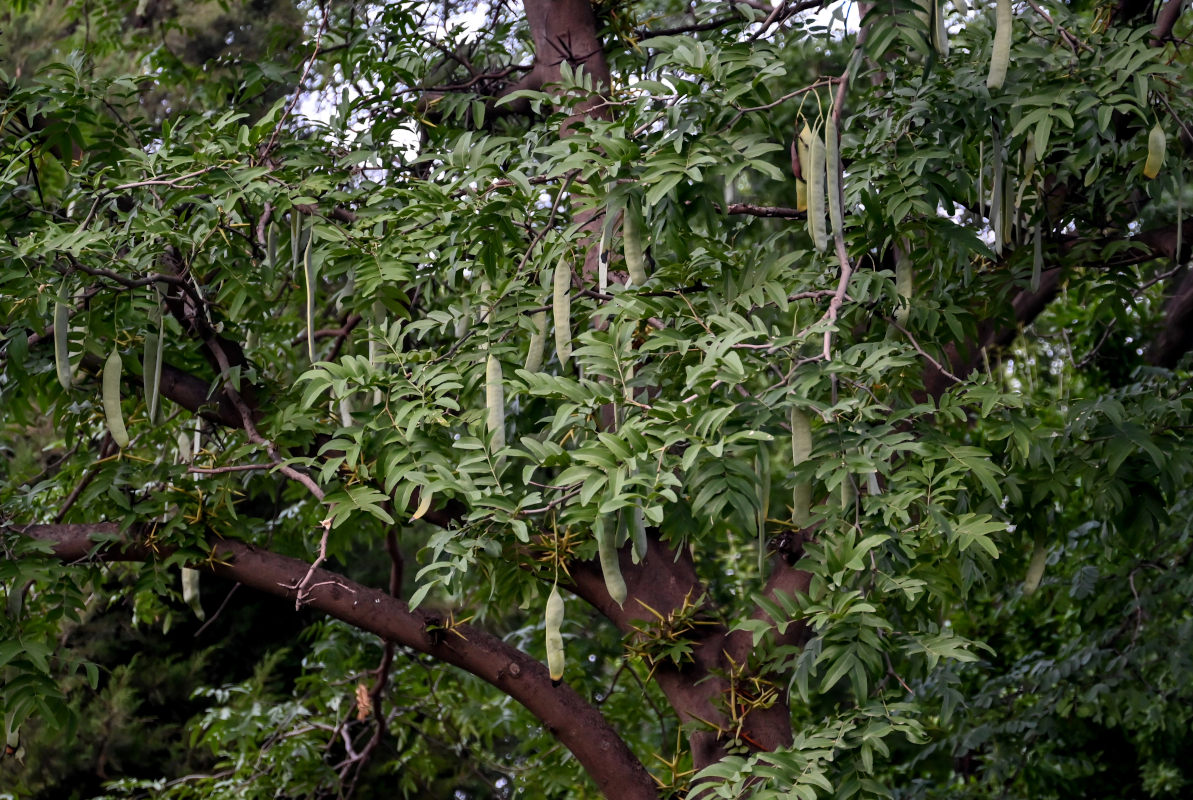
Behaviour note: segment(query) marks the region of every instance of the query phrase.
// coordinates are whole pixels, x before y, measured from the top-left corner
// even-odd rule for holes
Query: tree
[[[1187,637],[1191,296],[1184,151],[1191,112],[1180,0],[1148,5],[865,5],[860,26],[811,14],[819,3],[699,5],[526,0],[521,8],[336,3],[308,9],[309,37],[293,69],[229,60],[218,77],[185,70],[118,78],[95,70],[90,45],[3,91],[2,329],[4,624],[0,652],[10,749],[99,724],[91,713],[148,715],[138,664],[105,664],[99,644],[124,610],[174,683],[197,692],[167,730],[163,770],[96,768],[109,796],[211,797],[389,795],[691,797],[1063,795],[1094,774],[1126,794],[1175,792],[1189,777],[1176,756],[1190,740],[1188,656],[1166,650],[1165,635]],[[183,658],[170,633],[193,628],[192,609],[227,641]],[[318,88],[331,109],[326,124],[301,116],[300,98]],[[236,107],[179,112],[159,91],[197,105],[233,97]],[[1136,754],[1108,772],[1096,759],[1124,741]],[[261,606],[236,586],[289,603]]]

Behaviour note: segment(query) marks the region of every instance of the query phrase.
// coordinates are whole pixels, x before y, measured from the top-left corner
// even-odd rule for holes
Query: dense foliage
[[[9,30],[40,32],[0,64],[0,594],[0,673],[6,742],[0,797],[978,797],[1178,796],[1193,778],[1191,583],[1193,285],[1184,279],[1193,236],[1185,178],[1193,104],[1183,5],[892,3],[820,11],[818,4],[529,1],[519,8],[412,2],[166,4],[104,0],[55,17],[56,3],[23,2],[6,11]]]

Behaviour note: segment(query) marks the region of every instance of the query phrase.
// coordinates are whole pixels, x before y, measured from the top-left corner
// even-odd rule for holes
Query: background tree
[[[1189,735],[1187,631],[1190,299],[1184,158],[1191,107],[1180,0],[1149,7],[874,5],[856,30],[812,3],[595,5],[579,0],[527,0],[521,8],[409,4],[268,7],[308,26],[305,46],[278,55],[238,21],[224,35],[258,60],[121,77],[96,67],[102,55],[141,46],[113,23],[148,10],[105,4],[104,24],[36,75],[6,75],[0,186],[3,448],[3,710],[14,761],[1,766],[22,795],[62,796],[51,775],[72,775],[78,796],[559,796],[1073,796],[1087,782],[1125,795],[1179,793]],[[301,115],[310,89],[322,89],[328,121]],[[54,744],[83,730],[93,746],[68,757]],[[156,727],[153,762],[129,740]],[[227,19],[256,21],[267,8],[229,6]],[[140,656],[114,638],[152,642]]]

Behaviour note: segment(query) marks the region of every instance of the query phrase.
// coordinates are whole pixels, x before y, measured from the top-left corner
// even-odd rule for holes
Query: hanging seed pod
[[[834,116],[830,113],[826,122],[825,146],[826,154],[826,170],[828,207],[830,224],[835,235],[843,235],[844,231],[843,217],[842,174],[838,126]]]
[[[896,247],[895,289],[900,302],[895,313],[895,319],[899,326],[906,329],[910,313],[910,304],[913,293],[914,283],[914,265],[906,250],[905,244],[901,243]]]
[[[623,244],[626,267],[632,286],[641,286],[647,281],[642,234],[642,222],[641,215],[636,202],[631,201],[627,205],[624,213],[623,228]]]
[[[1143,170],[1144,177],[1150,179],[1157,177],[1165,159],[1166,151],[1166,134],[1158,122],[1151,130],[1149,134],[1147,158]]]
[[[555,329],[556,350],[561,366],[565,365],[572,352],[571,321],[571,268],[566,259],[562,257],[553,272],[553,313]]]
[[[620,569],[617,550],[614,539],[614,532],[606,528],[603,518],[598,518],[594,526],[594,534],[597,541],[599,559],[606,588],[611,598],[620,606],[624,605],[627,595],[627,587]]]
[[[68,282],[65,278],[59,287],[59,291],[55,304],[53,327],[54,348],[56,372],[59,383],[64,389],[69,390],[72,385],[72,370],[69,358],[69,325],[70,315]]]
[[[531,316],[535,329],[531,336],[524,368],[530,372],[536,372],[540,370],[544,359],[547,323],[546,311],[538,311]]]
[[[122,415],[120,400],[120,386],[122,367],[122,360],[117,349],[113,348],[104,365],[101,378],[102,390],[102,403],[104,410],[106,422],[113,440],[121,448],[127,447],[130,441]]]
[[[809,418],[800,410],[793,407],[790,411],[790,425],[792,433],[792,449],[793,467],[798,467],[810,458],[812,450],[812,438]],[[801,528],[805,528],[810,520],[811,488],[810,482],[802,481],[793,486],[793,509],[792,518],[794,523]]]
[[[993,40],[991,58],[987,82],[988,89],[993,91],[1001,88],[1004,84],[1009,62],[1013,21],[1011,0],[997,0],[996,9],[996,26]]]
[[[495,453],[505,447],[505,409],[502,370],[500,362],[491,352],[486,359],[486,379],[485,390],[487,417],[487,428],[492,436],[492,448]]]
[[[648,545],[644,514],[641,506],[641,502],[637,501],[630,511],[630,527],[629,534],[632,547],[632,560],[636,564],[645,559]]]
[[[146,335],[144,342],[144,352],[142,366],[144,391],[147,407],[147,416],[151,424],[157,424],[160,408],[160,383],[164,344],[164,319],[161,314],[160,297],[155,291],[155,299],[159,300],[155,314],[157,322],[157,331]]]
[[[808,180],[808,209],[807,218],[809,230],[815,247],[818,252],[826,252],[828,245],[825,216],[825,144],[816,131],[809,148],[810,154],[807,174]]]
[[[812,129],[804,122],[801,127],[798,135],[793,144],[794,148],[793,169],[796,173],[797,180],[796,187],[796,211],[808,211],[809,195],[808,184],[811,173],[810,168],[810,147],[813,137]]]
[[[313,364],[316,360],[315,349],[315,326],[316,274],[312,253],[313,235],[309,235],[303,255],[303,267],[306,290],[306,305],[307,339],[309,359]]]
[[[558,591],[557,585],[553,585],[551,592],[546,603],[545,620],[545,637],[548,671],[553,685],[557,685],[564,675],[564,649],[561,631],[561,627],[564,619],[564,602]]]
[[[1037,540],[1029,566],[1023,583],[1023,595],[1030,596],[1037,590],[1045,571],[1049,551],[1042,541]]]
[[[184,566],[181,570],[182,592],[183,601],[190,607],[200,621],[205,620],[205,613],[201,604],[199,591],[200,585],[200,572]]]

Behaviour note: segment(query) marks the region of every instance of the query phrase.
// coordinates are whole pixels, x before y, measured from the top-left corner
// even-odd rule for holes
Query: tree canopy
[[[0,798],[511,797],[709,798],[1177,796],[1192,779],[1193,520],[1191,194],[1185,187],[1193,103],[1186,3],[896,0],[880,3],[525,0],[522,5],[392,2],[58,3],[26,0],[7,9],[0,79],[0,695],[5,741]]]

